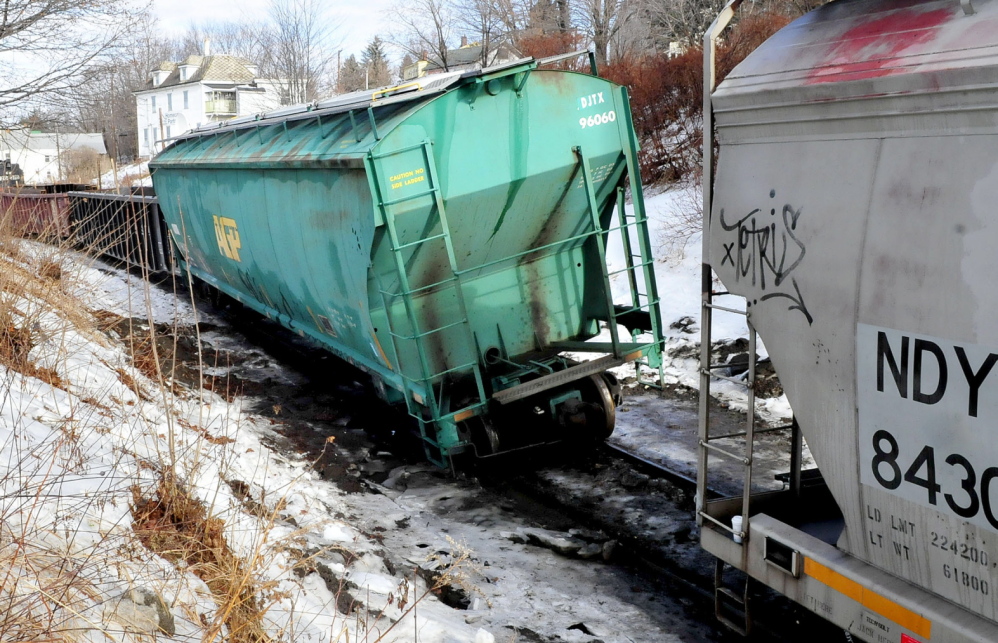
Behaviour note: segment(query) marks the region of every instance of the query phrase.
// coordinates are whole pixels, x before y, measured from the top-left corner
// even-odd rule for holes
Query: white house
[[[480,42],[468,43],[467,37],[462,36],[460,48],[446,50],[446,65],[439,59],[439,55],[423,53],[420,60],[403,68],[402,73],[403,81],[409,81],[423,76],[447,72],[482,69],[483,47]],[[489,67],[508,63],[520,58],[520,54],[510,46],[503,44],[491,50],[486,57],[489,61]]]
[[[281,104],[280,87],[277,81],[257,78],[258,67],[242,58],[225,55],[190,56],[180,63],[164,62],[152,74],[146,88],[136,92],[139,156],[149,157],[161,150],[167,140],[204,124],[272,110]]]
[[[19,165],[24,175],[24,183],[29,184],[57,183],[68,180],[67,172],[73,161],[72,154],[89,150],[101,155],[107,155],[102,133],[45,133],[23,129],[0,130],[0,159],[8,160]]]

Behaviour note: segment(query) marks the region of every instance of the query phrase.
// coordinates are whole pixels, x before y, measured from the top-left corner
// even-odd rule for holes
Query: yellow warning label
[[[219,250],[222,255],[237,262],[241,262],[239,251],[241,247],[241,243],[236,221],[233,219],[225,217],[213,216],[215,232]]]
[[[422,182],[426,180],[424,168],[418,168],[390,176],[389,181],[391,185],[391,189],[398,189],[402,187]]]

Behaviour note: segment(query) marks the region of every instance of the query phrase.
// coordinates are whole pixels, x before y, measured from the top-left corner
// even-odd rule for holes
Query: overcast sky
[[[153,0],[153,8],[159,19],[160,26],[170,35],[177,35],[185,31],[190,23],[196,22],[252,20],[259,21],[266,19],[270,0],[242,0],[238,2],[211,0]],[[384,38],[389,27],[386,13],[394,0],[322,0],[327,7],[327,15],[334,24],[338,23],[334,36],[344,58],[352,53],[357,55],[376,34]]]

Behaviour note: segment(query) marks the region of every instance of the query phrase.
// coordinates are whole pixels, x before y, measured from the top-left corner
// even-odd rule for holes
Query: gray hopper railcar
[[[715,42],[738,7],[734,0],[705,36],[705,176],[710,176],[713,126],[720,146],[715,176],[705,182],[703,347],[710,346],[710,318],[719,306],[733,308],[711,290],[711,269],[730,292],[743,298],[750,329],[763,339],[796,414],[788,489],[758,494],[752,488],[753,421],[740,442],[712,440],[707,404],[702,403],[698,508],[702,545],[725,565],[734,566],[849,631],[854,638],[881,643],[998,641],[998,368],[998,289],[994,288],[998,223],[998,4],[992,0],[836,0],[789,24],[751,54],[715,89],[713,58]],[[710,501],[705,493],[715,463],[732,458],[746,467],[744,496]],[[718,613],[741,628],[749,627],[747,595],[718,586]],[[801,437],[809,447],[822,476],[801,474]],[[702,396],[710,393],[709,353],[702,354]]]

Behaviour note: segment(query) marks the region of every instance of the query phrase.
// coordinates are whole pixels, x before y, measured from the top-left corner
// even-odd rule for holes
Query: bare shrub
[[[91,148],[85,148],[65,150],[60,156],[60,161],[63,166],[64,173],[68,181],[72,183],[81,183],[88,184],[97,179],[101,175],[103,155]],[[104,162],[104,170],[109,166],[109,162]]]
[[[538,59],[576,51],[584,50],[586,46],[584,36],[579,32],[570,30],[560,31],[555,30],[546,33],[538,31],[521,37],[518,43],[520,52],[525,56],[533,57]],[[578,71],[588,71],[588,61],[584,56],[559,62],[556,68]]]
[[[703,51],[699,48],[691,48],[680,55],[671,57],[665,54],[640,57],[626,57],[615,61],[605,69],[603,75],[613,81],[628,87],[636,132],[642,145],[639,157],[643,183],[650,184],[697,180],[694,174],[701,163],[703,80]],[[773,13],[760,13],[743,17],[718,48],[718,77],[720,81],[755,48],[790,21],[789,16]]]

